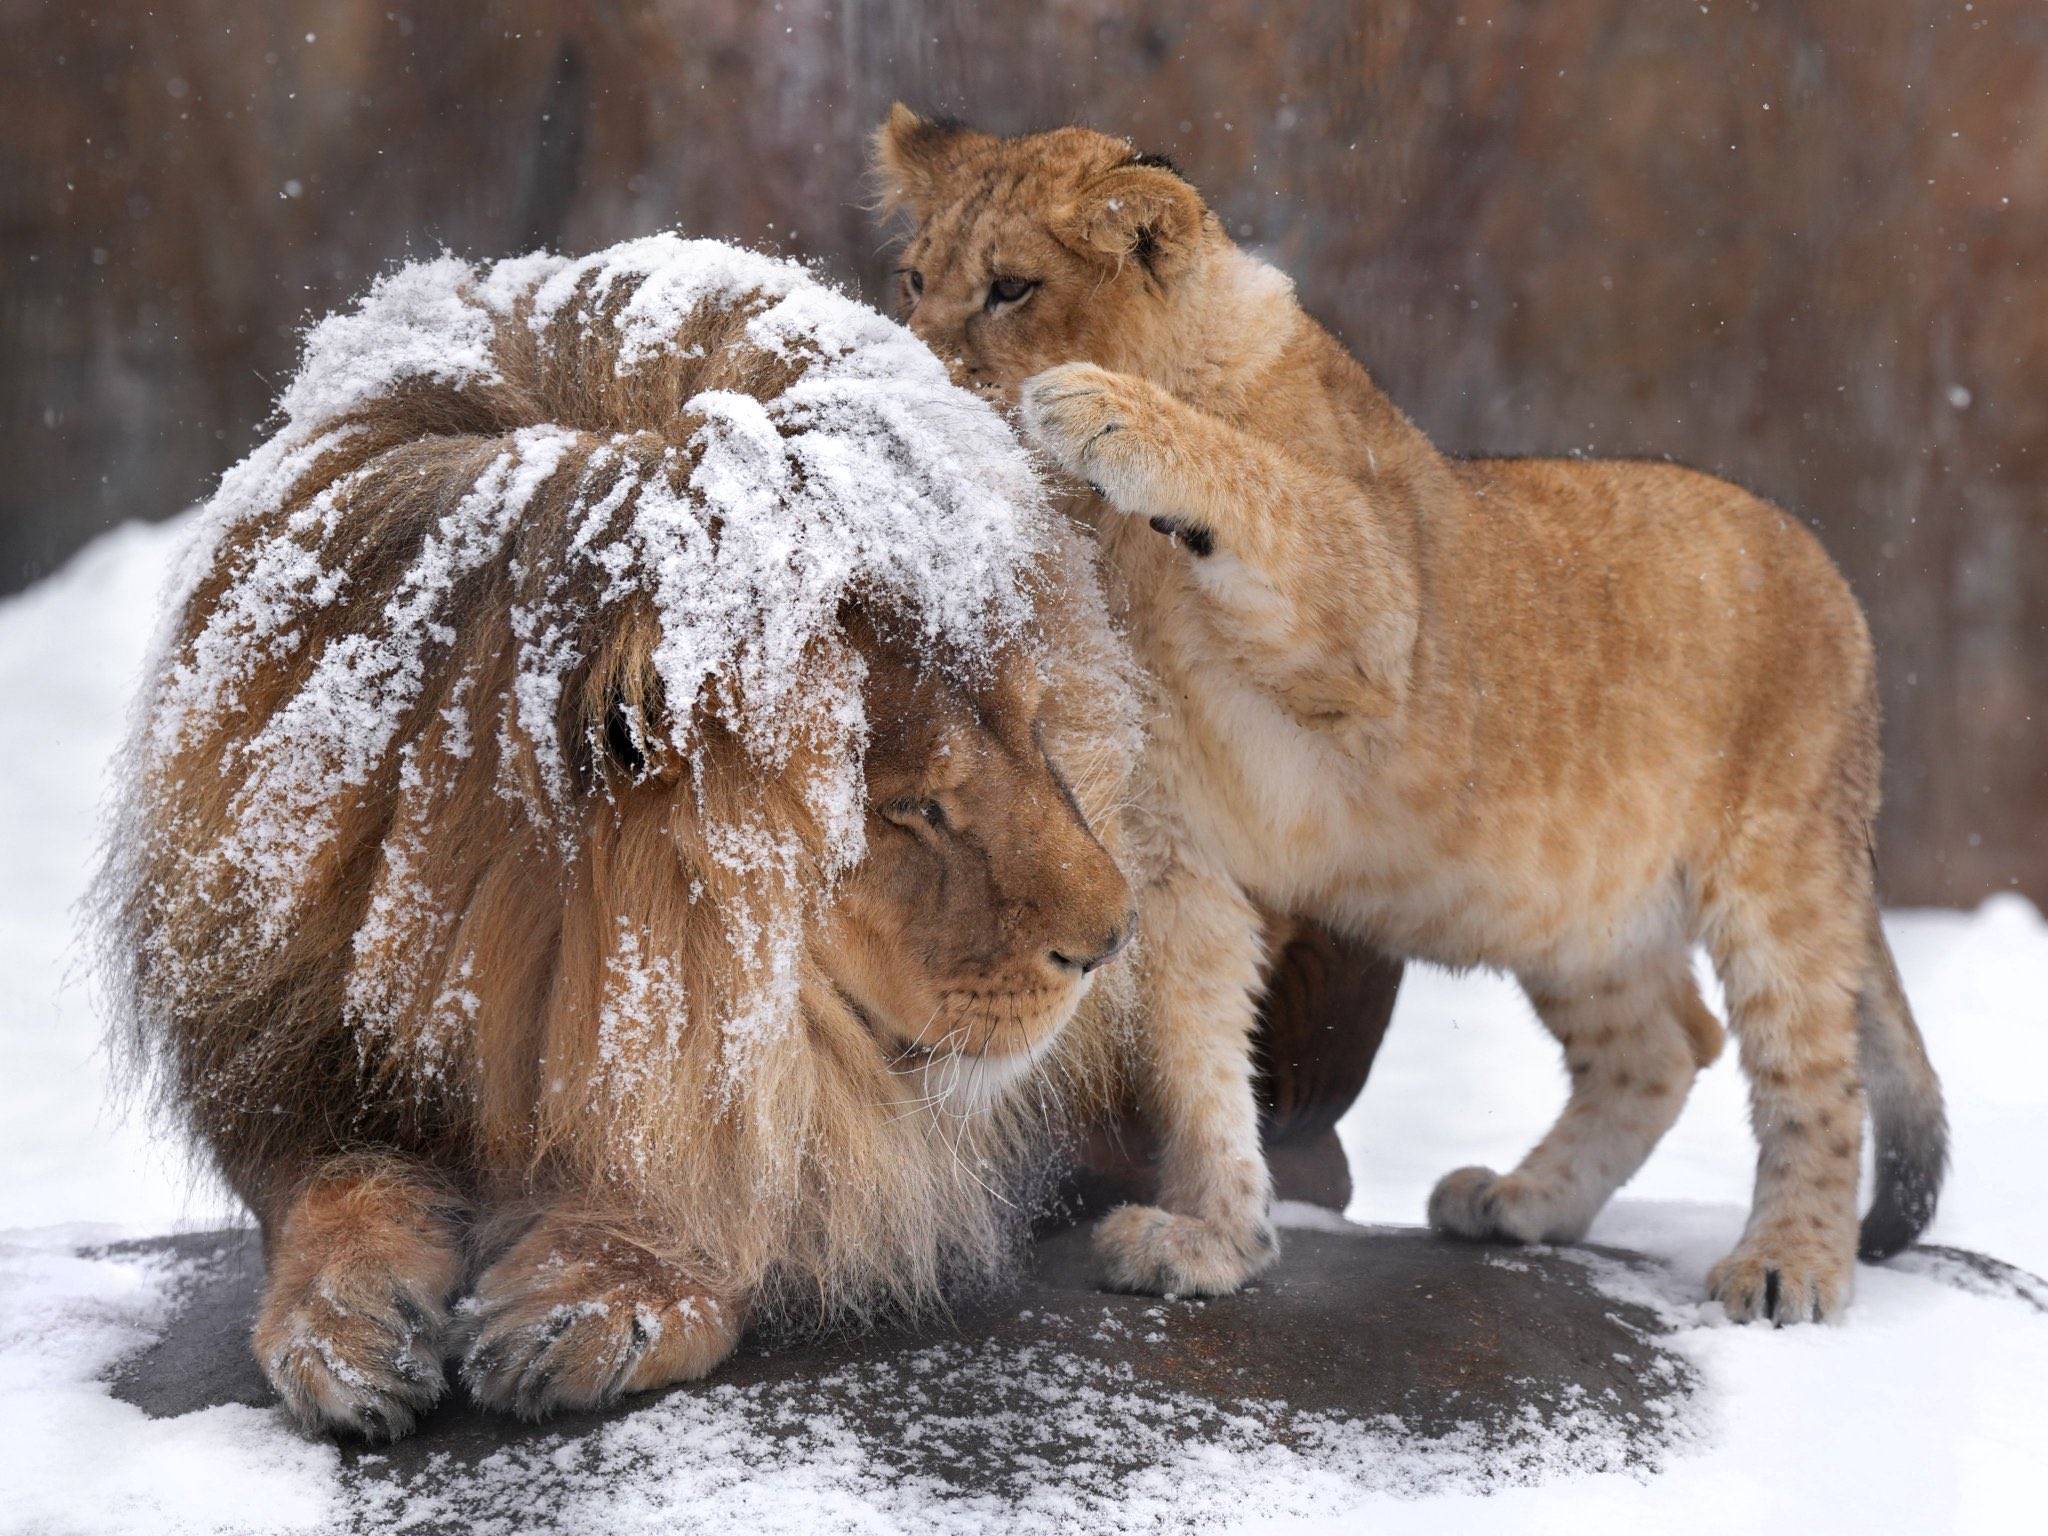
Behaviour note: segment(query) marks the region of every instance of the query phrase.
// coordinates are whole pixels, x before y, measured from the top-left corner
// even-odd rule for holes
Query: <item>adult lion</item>
[[[450,257],[401,269],[311,335],[277,435],[226,476],[203,521],[138,728],[132,785],[102,881],[103,927],[133,1041],[159,1069],[163,1093],[262,1223],[269,1272],[253,1339],[263,1369],[300,1421],[395,1436],[444,1391],[447,1357],[481,1401],[533,1415],[704,1374],[754,1318],[846,1316],[928,1301],[951,1277],[989,1273],[1015,1236],[1004,1195],[1032,1175],[1064,1101],[1097,1095],[1111,1064],[1106,995],[1065,1026],[1132,928],[1115,814],[1136,752],[1137,697],[1081,545],[1051,513],[1015,440],[906,331],[778,260],[661,235],[575,262],[536,256],[475,269]]]

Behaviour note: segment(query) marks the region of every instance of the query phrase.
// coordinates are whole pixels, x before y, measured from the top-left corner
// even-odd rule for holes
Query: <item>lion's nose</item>
[[[1112,959],[1126,946],[1135,928],[1135,918],[1133,913],[1112,929],[1092,953],[1071,954],[1058,949],[1051,950],[1050,957],[1057,967],[1086,975]]]

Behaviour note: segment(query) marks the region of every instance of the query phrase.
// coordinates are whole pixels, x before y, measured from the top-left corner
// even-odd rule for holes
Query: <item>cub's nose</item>
[[[1056,967],[1086,975],[1112,959],[1126,947],[1135,929],[1135,914],[1127,914],[1123,921],[1113,928],[1092,951],[1071,953],[1057,948],[1050,951],[1050,958]]]

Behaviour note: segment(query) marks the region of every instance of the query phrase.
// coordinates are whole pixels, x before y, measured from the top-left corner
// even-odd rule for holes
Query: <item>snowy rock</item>
[[[1146,1527],[1145,1511],[1174,1530],[1213,1514],[1236,1516],[1246,1486],[1328,1479],[1418,1493],[1449,1485],[1517,1485],[1561,1472],[1652,1470],[1689,1429],[1695,1370],[1660,1343],[1667,1326],[1654,1303],[1621,1299],[1637,1263],[1624,1255],[1459,1246],[1411,1229],[1358,1227],[1308,1207],[1290,1207],[1285,1257],[1275,1272],[1243,1295],[1199,1302],[1104,1294],[1091,1281],[1083,1230],[1043,1240],[1021,1293],[963,1307],[951,1321],[916,1329],[746,1349],[707,1383],[639,1400],[622,1411],[527,1424],[450,1400],[395,1447],[341,1447],[346,1500],[364,1524],[428,1532],[659,1528],[684,1515],[700,1530],[748,1510],[748,1530],[787,1529],[837,1508],[894,1515],[871,1528],[949,1529],[993,1520],[1001,1529]],[[115,1373],[114,1394],[158,1419],[271,1400],[245,1345],[261,1260],[253,1234],[225,1232],[157,1240],[193,1267],[161,1337]]]

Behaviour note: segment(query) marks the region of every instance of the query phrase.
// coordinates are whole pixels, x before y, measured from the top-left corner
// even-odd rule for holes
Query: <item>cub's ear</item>
[[[1074,200],[1054,215],[1053,232],[1063,243],[1080,252],[1117,261],[1135,259],[1160,278],[1171,278],[1194,254],[1206,211],[1198,192],[1167,163],[1150,157],[1142,157],[1106,172],[1085,184]]]
[[[881,210],[886,216],[906,211],[921,221],[934,210],[953,169],[968,152],[992,142],[991,137],[968,128],[952,119],[926,119],[897,101],[872,139],[872,167],[881,187]]]

